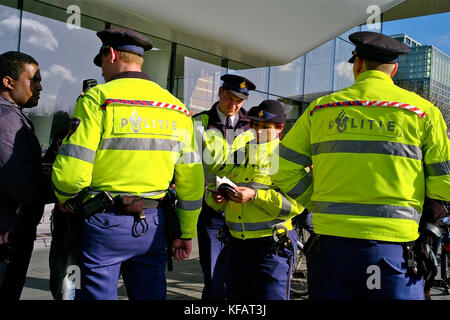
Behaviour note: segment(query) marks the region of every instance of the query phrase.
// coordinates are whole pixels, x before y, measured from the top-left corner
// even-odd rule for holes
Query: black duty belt
[[[148,208],[146,209],[153,208],[158,208],[161,204],[161,199],[144,199],[143,202],[143,208]]]
[[[133,215],[140,216],[141,218],[145,217],[142,211],[144,209],[157,208],[161,207],[162,203],[161,199],[148,199],[142,198],[135,196],[125,196],[121,197],[114,197],[114,208],[116,213],[120,215]]]

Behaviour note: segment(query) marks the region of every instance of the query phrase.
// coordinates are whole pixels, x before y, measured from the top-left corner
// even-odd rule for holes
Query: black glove
[[[435,244],[439,239],[442,233],[442,229],[440,228],[438,224],[426,223],[418,239],[415,241],[413,250],[417,264],[417,272],[418,276],[423,278],[425,282],[432,279],[436,276],[438,269],[438,264],[435,253],[433,250]]]

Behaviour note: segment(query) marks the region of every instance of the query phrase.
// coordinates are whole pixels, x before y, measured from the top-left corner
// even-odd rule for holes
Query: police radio
[[[86,197],[90,194],[91,188],[87,187],[80,192],[75,197],[68,200],[64,205],[73,212],[76,217],[83,219],[87,218],[92,215],[96,213],[103,212],[107,209],[111,208],[115,203],[114,199],[111,194],[103,190],[93,197],[85,201]]]
[[[83,92],[85,92],[89,89],[96,86],[97,84],[97,80],[93,79],[85,79],[87,80],[83,80]]]

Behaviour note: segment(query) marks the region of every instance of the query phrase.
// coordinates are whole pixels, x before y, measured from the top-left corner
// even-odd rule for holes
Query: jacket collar
[[[24,115],[21,108],[18,105],[2,96],[0,96],[0,105],[5,106],[10,108],[16,112],[17,114]]]
[[[10,108],[21,117],[23,117],[27,122],[32,129],[34,129],[34,126],[32,122],[27,115],[23,110],[23,108],[21,108],[16,104],[15,103],[10,101],[4,97],[2,96],[0,96],[0,104],[1,106],[5,106]]]
[[[4,97],[0,95],[0,104],[9,106],[15,108],[20,108],[13,102],[12,102]]]
[[[151,80],[148,74],[144,72],[132,71],[125,71],[114,76],[110,81],[125,78],[136,78],[148,80]]]

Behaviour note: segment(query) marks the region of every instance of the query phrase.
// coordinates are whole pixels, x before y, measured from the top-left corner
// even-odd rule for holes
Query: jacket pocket
[[[155,213],[150,214],[146,214],[146,218],[147,222],[154,223],[152,224],[159,226],[157,225],[164,226],[166,223],[166,217],[163,209],[157,209],[159,210]],[[144,211],[145,213],[145,208]]]
[[[98,213],[93,215],[88,218],[86,222],[89,224],[91,224],[103,229],[108,229],[113,228],[121,224],[117,216],[113,214]]]

